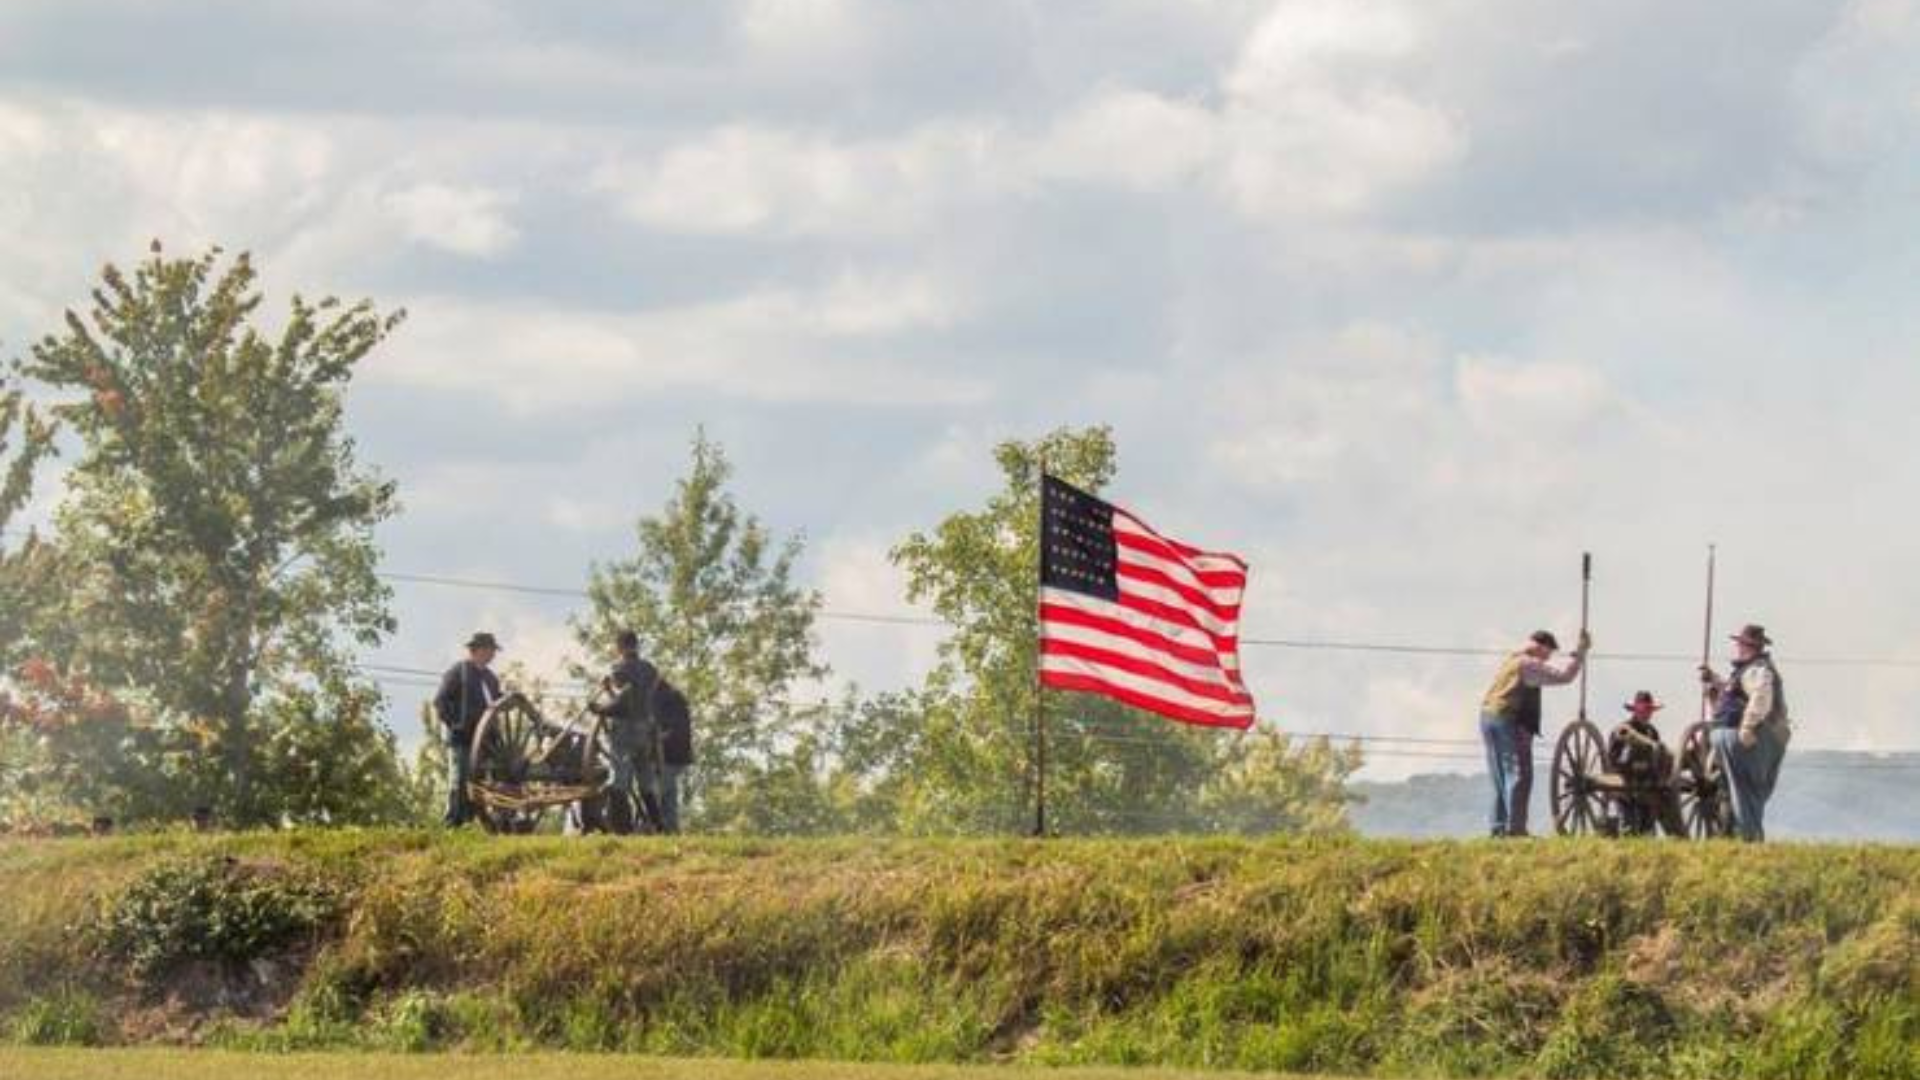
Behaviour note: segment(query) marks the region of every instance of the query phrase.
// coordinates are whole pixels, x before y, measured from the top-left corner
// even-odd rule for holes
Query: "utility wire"
[[[1345,652],[1419,656],[1487,658],[1506,656],[1510,650],[1500,648],[1257,637],[1242,637],[1239,642],[1245,646],[1303,651]],[[391,582],[578,599],[591,598],[586,590],[562,587],[383,571],[378,576]],[[951,625],[944,620],[927,616],[853,611],[823,608],[814,615],[824,621],[946,629]],[[1790,656],[1781,659],[1800,665],[1920,669],[1920,659],[1873,657],[1824,657]],[[1597,661],[1671,663],[1698,663],[1698,658],[1690,654],[1650,652],[1594,652],[1591,658]]]

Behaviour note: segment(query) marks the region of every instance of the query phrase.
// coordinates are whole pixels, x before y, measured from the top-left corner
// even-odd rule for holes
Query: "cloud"
[[[611,196],[628,219],[661,232],[797,235],[880,235],[907,232],[931,222],[941,206],[990,177],[997,135],[991,127],[963,122],[934,122],[898,138],[849,142],[823,135],[744,125],[730,126],[670,148],[656,158],[618,161],[602,166],[593,176],[593,186]]]
[[[940,324],[952,316],[943,296],[926,283],[907,279],[889,283],[855,277],[838,279],[817,294],[770,290],[710,303],[630,313],[502,305],[477,305],[449,297],[410,300],[408,332],[369,373],[371,380],[390,385],[481,393],[524,415],[575,408],[608,409],[637,396],[689,391],[767,402],[827,402],[879,406],[931,406],[975,403],[987,395],[988,387],[965,374],[901,360],[886,348],[895,335]]]
[[[413,240],[457,254],[481,257],[494,257],[510,249],[519,236],[504,212],[515,200],[514,193],[475,187],[458,187],[428,182],[391,192],[384,197],[387,208],[394,214],[403,233]]]

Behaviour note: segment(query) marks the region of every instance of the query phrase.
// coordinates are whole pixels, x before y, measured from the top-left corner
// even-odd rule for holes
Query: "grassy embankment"
[[[1524,845],[1186,840],[1112,842],[505,840],[403,833],[0,842],[0,1024],[18,1043],[189,1044],[243,1050],[614,1050],[673,1056],[1162,1066],[1416,1075],[1915,1077],[1920,1071],[1915,942],[1920,941],[1920,849],[1542,842]]]
[[[466,1054],[402,1055],[359,1053],[254,1054],[204,1050],[140,1049],[89,1050],[0,1048],[0,1075],[12,1080],[538,1080],[1208,1080],[1249,1075],[1131,1068],[1054,1068],[995,1065],[883,1065],[836,1062],[734,1061],[567,1054],[470,1055]]]

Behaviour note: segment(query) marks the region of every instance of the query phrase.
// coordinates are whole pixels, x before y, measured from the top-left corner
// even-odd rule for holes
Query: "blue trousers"
[[[1736,834],[1743,840],[1753,842],[1764,841],[1764,814],[1766,804],[1774,790],[1783,761],[1789,736],[1787,732],[1774,724],[1764,724],[1758,730],[1758,742],[1751,748],[1740,745],[1736,727],[1715,727],[1711,733],[1711,744],[1730,792]]]
[[[1486,751],[1489,776],[1493,786],[1493,802],[1489,820],[1489,832],[1494,837],[1528,835],[1528,815],[1533,778],[1532,734],[1494,715],[1482,713],[1480,728]]]

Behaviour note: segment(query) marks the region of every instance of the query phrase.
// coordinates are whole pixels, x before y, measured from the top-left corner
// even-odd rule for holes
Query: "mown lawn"
[[[0,1048],[0,1076],[8,1080],[319,1080],[661,1080],[1033,1080],[1200,1080],[1230,1080],[1233,1074],[1141,1069],[1044,1069],[1010,1066],[894,1065],[658,1058],[614,1055],[544,1054],[499,1055],[261,1054],[172,1050],[47,1050]]]

